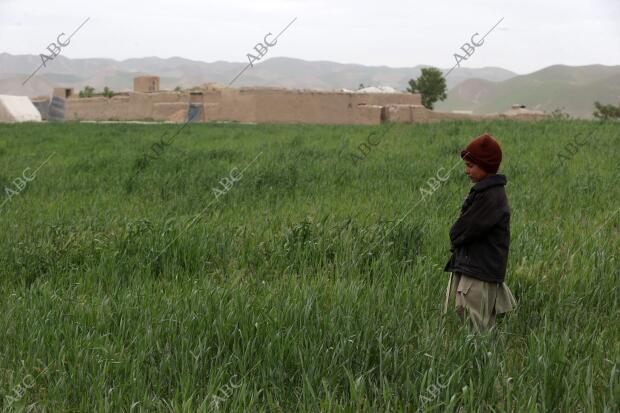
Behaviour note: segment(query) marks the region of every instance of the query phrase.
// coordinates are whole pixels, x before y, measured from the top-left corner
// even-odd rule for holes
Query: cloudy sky
[[[219,60],[247,62],[246,54],[270,32],[277,35],[292,19],[297,18],[265,57],[284,56],[310,60],[327,60],[345,63],[407,67],[424,64],[447,68],[454,65],[454,55],[474,33],[485,34],[502,18],[501,22],[462,66],[467,67],[497,66],[523,74],[554,64],[580,65],[595,64],[620,65],[620,0],[522,0],[518,1],[462,0],[409,1],[399,0],[219,0],[101,0],[90,2],[74,0],[0,0],[0,51],[15,54],[38,54],[62,32],[70,34],[86,19],[91,18],[76,34],[62,53],[69,58],[104,57],[118,59],[152,56],[165,57],[179,56],[191,59],[211,62]]]

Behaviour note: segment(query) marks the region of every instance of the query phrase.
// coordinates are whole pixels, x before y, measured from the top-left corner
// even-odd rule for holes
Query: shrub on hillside
[[[620,105],[617,107],[611,104],[607,105],[602,104],[596,100],[594,104],[597,110],[593,114],[594,117],[603,120],[613,120],[620,119]]]

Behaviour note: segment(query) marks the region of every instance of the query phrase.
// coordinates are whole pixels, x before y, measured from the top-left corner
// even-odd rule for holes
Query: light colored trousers
[[[449,309],[449,303],[454,297],[456,308],[462,307],[468,314],[476,330],[480,331],[487,330],[495,324],[497,314],[505,313],[511,311],[515,308],[517,303],[511,291],[505,283],[492,283],[479,280],[457,272],[451,274],[446,292],[446,296],[443,311],[444,315]]]

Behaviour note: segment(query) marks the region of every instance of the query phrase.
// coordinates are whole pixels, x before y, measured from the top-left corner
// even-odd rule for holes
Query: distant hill
[[[550,111],[559,108],[576,117],[591,117],[595,99],[605,103],[620,104],[620,66],[595,65],[574,67],[561,65],[554,65],[526,75],[518,75],[505,69],[493,67],[479,68],[455,68],[446,79],[449,90],[447,101],[436,103],[436,111],[470,110],[476,113],[504,112],[514,103],[524,104],[531,109]],[[14,55],[0,52],[0,93],[32,96],[49,95],[54,86],[69,86],[78,90],[89,85],[101,91],[106,85],[115,91],[132,90],[134,77],[146,74],[159,75],[162,89],[173,89],[177,86],[189,87],[211,82],[227,85],[248,63],[218,61],[209,63],[177,57],[163,59],[156,57],[134,58],[121,61],[103,58],[81,59],[70,59],[61,55],[51,61],[22,87],[22,82],[41,62],[39,55]],[[232,86],[268,86],[318,90],[355,89],[362,83],[366,86],[390,86],[398,90],[406,90],[409,79],[418,77],[425,65],[403,68],[338,63],[327,61],[312,61],[283,57],[275,57],[256,64],[245,72]]]
[[[227,84],[249,63],[245,62],[226,62],[220,61],[209,63],[176,57],[164,59],[155,57],[137,58],[118,61],[111,59],[70,59],[61,55],[49,62],[24,87],[20,84],[41,62],[40,57],[33,55],[15,55],[0,53],[0,93],[23,94],[31,96],[50,94],[50,84],[70,86],[80,89],[87,84],[101,90],[105,85],[116,91],[129,90],[133,87],[132,81],[135,76],[149,74],[161,76],[161,88],[172,89],[177,86],[189,87],[211,82]],[[311,61],[282,57],[275,57],[256,64],[242,75],[232,86],[268,86],[330,90],[344,88],[356,90],[361,82],[366,86],[390,86],[399,90],[405,90],[409,79],[419,76],[424,65],[407,68],[393,68],[385,66],[367,66],[356,64],[343,64],[326,61]],[[488,67],[477,69],[460,68],[453,71],[447,78],[450,87],[470,78],[480,78],[493,81],[502,81],[517,75],[505,69]]]
[[[593,102],[597,100],[607,104],[620,104],[620,66],[612,66],[594,65],[574,67],[562,65],[554,65],[532,73],[513,77],[504,81],[496,82],[480,79],[467,79],[448,91],[448,99],[435,105],[435,109],[443,111],[462,110],[472,110],[476,113],[502,112],[515,103],[525,104],[528,108],[550,112],[559,107],[574,117],[589,118],[594,110]]]

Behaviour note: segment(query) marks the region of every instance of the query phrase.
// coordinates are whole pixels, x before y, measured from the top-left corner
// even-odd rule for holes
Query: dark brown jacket
[[[497,174],[489,176],[474,185],[471,189],[461,209],[461,214],[450,230],[450,235],[452,256],[446,265],[444,271],[449,272],[459,272],[483,281],[499,283],[503,282],[505,277],[508,258],[510,239],[510,209],[504,187],[507,181],[504,175]]]

